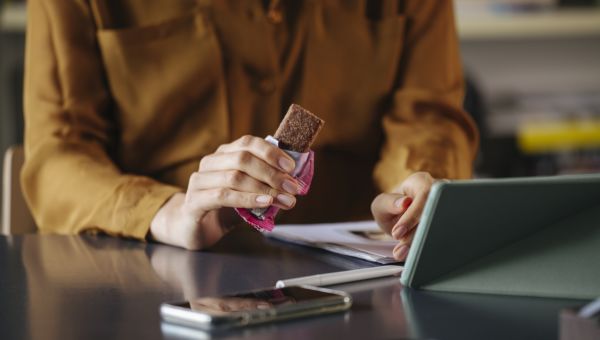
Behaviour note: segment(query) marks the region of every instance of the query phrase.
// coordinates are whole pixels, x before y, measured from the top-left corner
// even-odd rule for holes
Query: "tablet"
[[[432,188],[405,264],[401,280],[404,285],[410,287],[442,291],[577,298],[587,299],[600,296],[600,175],[575,175],[565,176],[437,182]]]

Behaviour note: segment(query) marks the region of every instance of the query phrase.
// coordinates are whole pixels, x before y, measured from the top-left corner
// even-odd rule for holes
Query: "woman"
[[[231,207],[263,207],[272,204],[288,210],[279,214],[279,222],[326,222],[367,218],[371,212],[382,228],[399,240],[393,256],[404,260],[430,187],[436,178],[469,178],[479,136],[472,121],[462,109],[463,83],[451,1],[239,1],[163,0],[85,1],[33,0],[29,2],[25,90],[26,162],[22,176],[24,192],[40,230],[70,234],[90,230],[139,239],[150,239],[191,249],[202,249],[216,242],[237,221]],[[296,202],[297,183],[288,173],[294,162],[282,152],[260,138],[274,132],[287,106],[294,101],[327,121],[315,144],[315,175],[310,194]]]

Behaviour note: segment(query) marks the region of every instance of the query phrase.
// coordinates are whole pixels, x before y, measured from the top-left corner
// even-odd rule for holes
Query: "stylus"
[[[581,317],[587,318],[591,318],[596,315],[600,314],[600,297],[581,308],[578,314]]]
[[[376,267],[344,271],[325,274],[321,274],[283,280],[278,280],[276,283],[276,288],[281,288],[291,286],[303,285],[322,286],[333,285],[382,277],[396,275],[402,272],[403,268],[402,266],[390,265]]]

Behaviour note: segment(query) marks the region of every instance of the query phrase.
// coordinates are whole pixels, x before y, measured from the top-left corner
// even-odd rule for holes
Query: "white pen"
[[[344,283],[370,279],[388,276],[396,275],[402,272],[403,268],[402,266],[390,265],[383,266],[336,272],[325,274],[321,274],[283,280],[278,280],[276,283],[276,288],[281,288],[291,286],[301,285],[324,286]]]
[[[600,313],[600,297],[581,308],[578,314],[579,317],[587,318],[591,318],[596,315]]]

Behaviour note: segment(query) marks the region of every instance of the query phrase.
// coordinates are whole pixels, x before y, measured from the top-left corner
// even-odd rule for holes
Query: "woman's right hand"
[[[295,196],[299,190],[299,183],[290,175],[295,167],[295,161],[282,150],[261,138],[250,136],[244,136],[231,143],[221,145],[215,152],[201,159],[198,171],[191,175],[186,193],[178,193],[171,197],[156,214],[151,223],[150,236],[157,241],[193,250],[203,249],[217,242],[228,230],[232,222],[224,216],[232,216],[232,209],[222,208],[263,208],[273,205],[286,210],[293,208],[296,202]]]

